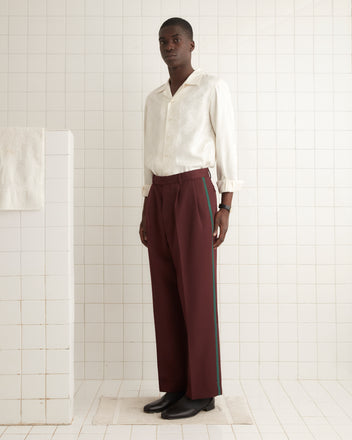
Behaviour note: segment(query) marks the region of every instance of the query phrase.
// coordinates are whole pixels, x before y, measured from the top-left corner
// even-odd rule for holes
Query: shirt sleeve
[[[213,91],[210,108],[210,117],[212,126],[216,136],[215,149],[215,153],[217,177],[217,185],[219,193],[228,192],[234,192],[239,190],[242,186],[244,182],[238,179],[237,170],[237,146],[235,122],[235,118],[230,89],[225,80],[218,78]]]
[[[144,147],[143,152],[144,174],[144,184],[142,187],[141,191],[143,196],[146,197],[148,196],[149,192],[152,182],[152,172],[146,165],[146,147],[145,136],[146,132],[147,116],[147,100],[146,98],[144,109]]]
[[[142,188],[142,194],[144,197],[148,197],[150,189],[152,182],[152,174],[151,170],[144,165],[144,184]]]

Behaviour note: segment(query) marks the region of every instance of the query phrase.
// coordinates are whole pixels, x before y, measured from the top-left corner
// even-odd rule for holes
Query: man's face
[[[163,59],[168,66],[175,66],[189,62],[191,58],[191,53],[194,48],[194,42],[190,40],[188,36],[180,26],[176,25],[171,25],[160,29],[159,34],[159,43],[161,55]]]

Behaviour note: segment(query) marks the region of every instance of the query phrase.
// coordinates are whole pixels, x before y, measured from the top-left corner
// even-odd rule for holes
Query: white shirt
[[[244,182],[237,179],[237,157],[235,121],[230,90],[226,82],[219,77],[204,72],[201,68],[197,68],[188,77],[172,97],[169,80],[162,85],[150,92],[145,101],[144,116],[144,184],[142,188],[142,196],[148,196],[152,181],[152,174],[163,176],[179,173],[196,169],[216,166],[217,176],[217,186],[220,193],[238,191]]]

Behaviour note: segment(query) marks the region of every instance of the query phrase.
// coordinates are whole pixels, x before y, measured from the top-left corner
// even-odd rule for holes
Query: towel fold
[[[0,127],[0,210],[33,210],[42,209],[44,202],[44,128],[38,127]]]

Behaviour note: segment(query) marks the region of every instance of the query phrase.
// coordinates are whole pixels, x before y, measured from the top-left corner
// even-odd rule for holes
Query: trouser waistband
[[[183,172],[171,175],[164,176],[160,176],[153,174],[152,178],[152,182],[156,184],[160,184],[179,183],[186,180],[202,177],[210,177],[211,179],[211,174],[209,168],[200,168],[202,169],[197,169]]]

